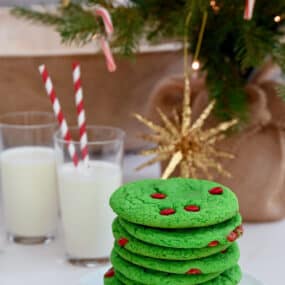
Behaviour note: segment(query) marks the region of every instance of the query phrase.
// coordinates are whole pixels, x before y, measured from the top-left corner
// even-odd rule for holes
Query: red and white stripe
[[[87,165],[89,160],[88,149],[87,143],[88,143],[87,133],[86,126],[86,117],[84,108],[83,93],[81,81],[81,74],[80,67],[79,63],[73,63],[72,68],[73,66],[73,79],[75,94],[75,100],[77,112],[77,119],[80,135],[80,141],[81,157],[85,164]]]
[[[255,0],[246,0],[245,8],[244,13],[244,19],[247,20],[251,20],[253,15],[254,7],[255,4]]]
[[[109,72],[114,72],[116,69],[116,65],[109,44],[107,40],[104,36],[100,36],[100,44],[106,60],[106,64]],[[95,10],[95,15],[101,17],[104,24],[106,34],[109,38],[113,33],[114,29],[112,21],[110,14],[107,9],[106,9],[102,7],[96,7]]]
[[[54,113],[59,125],[62,137],[67,143],[68,147],[68,151],[72,160],[74,165],[77,166],[79,161],[74,144],[72,143],[72,139],[71,134],[68,128],[68,126],[61,108],[60,103],[57,97],[54,89],[53,84],[49,75],[47,69],[45,65],[42,65],[38,67],[43,80],[48,97],[49,97],[52,104]]]
[[[105,37],[100,37],[100,42],[102,50],[104,54],[106,60],[106,64],[109,72],[113,72],[117,70],[116,69],[117,67],[112,54],[109,44]]]
[[[114,29],[111,17],[109,13],[105,8],[101,7],[96,7],[95,10],[95,14],[100,17],[102,18],[104,24],[105,30],[108,36],[111,36],[113,34],[114,30]]]

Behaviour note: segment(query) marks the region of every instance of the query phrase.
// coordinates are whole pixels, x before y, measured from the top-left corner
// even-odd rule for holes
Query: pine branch
[[[97,33],[101,34],[103,30],[101,25],[96,20],[92,12],[83,9],[80,5],[75,4],[71,4],[66,8],[62,10],[62,16],[63,22],[56,27],[61,36],[64,43],[68,43],[69,44],[74,43],[78,45],[83,45],[91,41],[93,36]]]
[[[228,63],[226,59],[222,62],[217,62],[219,61],[209,63],[206,68],[208,73],[207,80],[207,85],[209,89],[209,93],[211,98],[215,99],[217,103],[215,110],[216,115],[224,120],[229,120],[233,118],[238,118],[242,122],[246,121],[248,113],[247,104],[247,98],[244,90],[245,80],[240,78],[235,66],[234,62],[229,62]]]
[[[285,74],[285,43],[277,43],[275,48],[273,49],[272,54],[273,59],[281,68],[284,74]]]
[[[241,65],[241,69],[244,70],[248,68],[260,66],[263,61],[264,61],[265,57],[269,55],[272,51],[276,42],[275,34],[265,28],[256,26],[254,22],[251,22],[244,26],[244,30],[239,34],[239,38],[236,45],[236,59]]]
[[[34,22],[39,22],[46,25],[55,26],[56,29],[60,34],[63,42],[68,44],[75,43],[78,45],[83,45],[87,43],[92,39],[93,35],[103,30],[96,20],[93,14],[89,11],[84,10],[80,5],[72,3],[67,8],[58,10],[61,16],[47,12],[42,12],[31,10],[27,8],[17,7],[12,10],[12,13],[17,16],[25,18]]]
[[[13,8],[11,11],[12,14],[18,17],[25,18],[28,20],[35,22],[41,22],[41,23],[46,25],[55,26],[59,25],[63,23],[63,19],[58,15],[53,14],[46,11],[47,12],[41,12],[22,7],[15,7],[17,8]]]
[[[140,40],[144,35],[144,20],[140,13],[138,13],[137,9],[120,7],[113,11],[112,16],[116,30],[112,45],[114,47],[118,47],[119,53],[125,56],[132,56],[138,49]]]

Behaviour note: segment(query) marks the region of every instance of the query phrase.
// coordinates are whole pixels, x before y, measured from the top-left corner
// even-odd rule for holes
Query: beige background
[[[181,73],[182,67],[181,55],[179,51],[179,45],[172,44],[153,47],[142,45],[141,51],[136,60],[123,59],[115,56],[118,68],[116,73],[107,73],[104,57],[100,54],[96,54],[98,48],[94,42],[82,48],[61,46],[59,35],[50,28],[37,25],[12,17],[7,8],[1,8],[0,13],[0,114],[7,112],[29,110],[52,110],[44,89],[38,70],[40,64],[45,63],[53,79],[58,96],[62,102],[63,109],[70,124],[76,124],[76,113],[74,103],[74,95],[72,81],[71,65],[74,60],[79,60],[82,67],[82,76],[84,91],[87,120],[89,124],[93,123],[111,125],[123,128],[127,131],[127,149],[137,149],[141,147],[141,140],[136,140],[136,135],[143,128],[130,116],[134,112],[145,113],[149,96],[157,82],[170,74]]]

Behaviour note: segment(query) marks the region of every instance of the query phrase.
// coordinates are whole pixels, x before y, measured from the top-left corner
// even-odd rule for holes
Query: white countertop
[[[79,280],[84,276],[94,270],[75,267],[65,263],[62,236],[60,233],[59,236],[55,241],[48,245],[40,246],[22,246],[9,243],[4,243],[3,250],[0,254],[0,285],[80,285]],[[283,241],[285,233],[285,221],[273,223],[263,224],[245,224],[245,235],[240,239],[241,255],[240,265],[244,271],[252,275],[266,285],[283,285],[283,273],[285,261],[285,249]],[[134,156],[128,156],[125,165],[125,180],[127,181],[149,177],[158,177],[160,168],[156,165],[141,172],[137,173],[132,170],[139,162],[141,158]],[[0,234],[3,238],[3,229]]]

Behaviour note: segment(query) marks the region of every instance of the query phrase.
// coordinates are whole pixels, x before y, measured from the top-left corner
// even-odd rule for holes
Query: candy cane
[[[116,69],[116,65],[107,39],[103,36],[101,36],[100,39],[100,44],[106,60],[106,64],[109,72],[114,72]],[[104,25],[106,34],[110,37],[113,33],[114,29],[111,17],[109,13],[105,8],[101,7],[96,7],[95,10],[95,15],[96,15],[102,18]]]
[[[68,126],[61,108],[60,103],[57,97],[50,77],[46,67],[45,65],[42,65],[38,67],[43,80],[48,97],[49,97],[52,104],[54,113],[59,125],[62,137],[67,143],[68,151],[71,158],[75,167],[77,166],[79,161],[75,148],[74,144],[72,143],[72,139],[71,134],[68,128]]]
[[[109,72],[114,72],[116,69],[117,68],[108,42],[104,37],[100,37],[100,41],[101,47],[105,56],[107,68],[108,68]]]
[[[255,0],[246,0],[245,8],[244,13],[244,19],[247,20],[251,20],[253,15],[254,7],[255,4]]]
[[[111,36],[113,34],[114,30],[112,21],[111,17],[109,13],[105,8],[101,7],[96,7],[95,10],[95,15],[100,16],[102,19],[104,24],[105,30],[108,36]]]
[[[80,67],[79,63],[74,63],[72,64],[73,70],[73,79],[75,94],[75,100],[77,112],[77,118],[80,135],[80,141],[81,155],[83,162],[84,160],[85,165],[87,165],[89,160],[88,149],[87,143],[88,143],[86,127],[86,119],[84,107],[83,93],[82,89],[81,80],[81,76]]]

